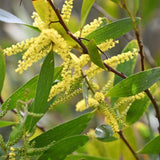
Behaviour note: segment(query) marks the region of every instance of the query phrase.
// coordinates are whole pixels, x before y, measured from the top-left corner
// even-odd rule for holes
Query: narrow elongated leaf
[[[51,142],[60,140],[64,138],[78,134],[79,134],[87,127],[89,122],[92,118],[93,117],[93,113],[87,113],[77,118],[62,124],[56,127],[51,129],[37,137],[32,140],[31,143],[33,142],[35,143],[35,147],[43,147],[51,143]]]
[[[48,96],[52,85],[54,72],[54,56],[53,51],[50,51],[50,52],[45,59],[42,66],[39,77],[36,91],[36,95],[35,100],[32,104],[29,111],[35,113],[42,113],[46,112],[46,108],[45,107],[47,103]],[[41,117],[34,117],[28,116],[26,123],[27,127],[28,130],[30,127],[30,131],[32,128]]]
[[[131,125],[132,124],[138,121],[140,118],[142,116],[149,105],[151,101],[150,100],[148,97],[148,96],[145,95],[145,97],[139,100],[135,100],[130,107],[127,113],[126,120],[127,123]]]
[[[3,86],[5,75],[5,61],[1,48],[0,49],[0,96],[1,94],[1,93]]]
[[[101,68],[105,69],[105,65],[104,67],[100,54],[99,55],[98,50],[94,39],[90,40],[90,41],[88,45],[89,56],[90,56],[92,62]]]
[[[137,152],[140,153],[145,154],[143,153],[150,154],[159,154],[160,152],[160,136],[158,136],[156,137],[150,141],[139,151]]]
[[[83,87],[83,97],[85,101],[86,107],[88,107],[88,88],[86,82],[84,80],[83,84],[82,89]]]
[[[14,23],[21,24],[25,24],[25,22],[24,22],[20,19],[14,15],[2,9],[0,9],[0,21],[2,21],[8,23]]]
[[[81,12],[81,26],[82,28],[85,23],[88,15],[95,1],[96,0],[83,0],[83,2]]]
[[[139,8],[139,0],[134,0],[134,15],[136,16],[137,13]]]
[[[145,90],[150,87],[157,81],[160,79],[160,67],[158,67],[156,68],[150,69],[130,76],[127,78],[123,80],[116,85],[108,92],[108,96],[119,97],[125,97],[134,95],[139,93]]]
[[[27,101],[35,97],[36,86],[37,84],[38,79],[38,75],[36,76],[30,80],[20,88],[16,91],[4,102],[2,106],[1,107],[3,111],[4,107],[5,109],[9,101],[10,106],[9,104],[8,110],[10,110],[16,108],[17,102],[18,100]]]
[[[66,156],[70,154],[74,151],[78,149],[80,147],[84,145],[89,139],[88,137],[83,135],[78,135],[80,136],[74,136],[63,139],[54,144],[51,148],[42,154],[42,156],[38,159],[40,160],[44,160],[49,158],[53,160],[64,160]]]
[[[87,160],[111,160],[113,159],[99,157],[92,156],[84,155],[80,155],[82,154],[78,155],[71,155],[67,156],[65,160],[84,160],[82,159]]]
[[[137,58],[137,56],[134,56],[134,58],[129,60],[130,61],[126,61],[123,63],[121,63],[117,65],[116,70],[119,70],[117,71],[121,72],[127,76],[129,76],[133,73],[135,66]],[[132,53],[133,49],[138,49],[138,47],[137,40],[131,40],[133,41],[129,42],[123,50],[122,53],[127,53],[125,52],[131,51]],[[114,86],[122,80],[124,80],[121,77],[115,74],[114,81]],[[116,97],[112,97],[111,100],[111,104],[113,105],[118,98]]]
[[[131,22],[130,18],[123,18],[125,19],[121,19],[109,24],[103,26],[94,31],[84,38],[91,40],[92,39],[94,39],[96,42],[96,44],[101,44],[99,43],[103,42],[108,39],[115,39],[123,35],[129,31],[133,28],[132,21]],[[140,20],[140,18],[136,18],[136,22],[137,24]],[[83,44],[87,44],[87,42],[86,41],[82,41],[85,43]]]
[[[0,121],[0,128],[12,125],[15,125],[16,123],[17,122],[4,121]]]

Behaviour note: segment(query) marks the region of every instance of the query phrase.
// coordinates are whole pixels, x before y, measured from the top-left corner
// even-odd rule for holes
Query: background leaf
[[[83,93],[83,97],[85,101],[86,107],[88,107],[88,86],[84,80],[82,85]]]
[[[40,73],[37,86],[35,99],[31,106],[29,111],[35,113],[42,113],[46,112],[46,108],[45,107],[47,103],[48,95],[49,95],[53,80],[54,70],[54,56],[53,51],[50,51],[50,52],[46,57],[43,63]],[[28,116],[26,123],[26,127],[31,131],[33,127],[36,123],[41,117],[34,118],[30,116]]]
[[[20,19],[14,15],[2,9],[0,9],[0,21],[2,21],[8,23],[12,23],[23,24],[27,24],[24,22]]]
[[[38,75],[36,76],[30,80],[20,88],[16,91],[4,102],[2,106],[1,107],[3,111],[4,107],[5,109],[9,101],[9,106],[8,110],[10,110],[16,108],[17,102],[18,100],[27,101],[35,97],[36,86],[37,84],[38,79]]]
[[[85,23],[88,15],[95,1],[96,0],[83,0],[83,2],[81,12],[81,26],[82,28]]]
[[[60,140],[64,138],[78,134],[79,134],[87,127],[89,122],[92,118],[93,117],[93,113],[87,113],[77,118],[62,124],[57,126],[57,127],[51,129],[37,137],[32,140],[31,143],[33,142],[35,143],[35,147],[43,147],[51,143],[51,142]]]
[[[131,22],[130,18],[123,18],[125,19],[121,19],[111,23],[103,26],[94,31],[87,36],[85,38],[89,40],[94,39],[97,45],[98,44],[99,44],[103,42],[108,39],[115,39],[121,36],[129,31],[133,28],[132,21]],[[137,24],[140,20],[140,18],[137,18],[135,20]],[[85,44],[87,44],[87,42],[85,41],[82,42]]]
[[[16,91],[5,101],[1,107],[2,109],[3,110],[7,105],[9,102],[9,106],[8,110],[10,110],[16,108],[17,102],[18,100],[27,101],[35,97],[36,84],[37,84],[38,79],[38,75],[36,76],[30,80],[20,88]]]
[[[156,137],[150,141],[139,151],[137,152],[143,154],[145,153],[148,154],[159,154],[160,152],[160,136],[158,136]]]
[[[1,93],[3,86],[5,75],[5,61],[3,53],[0,47],[0,96],[1,94]]]
[[[72,153],[72,152],[76,150],[80,147],[84,145],[89,139],[88,137],[83,135],[78,135],[80,136],[74,136],[67,138],[61,140],[56,143],[48,150],[42,154],[42,156],[38,159],[40,160],[44,160],[50,158],[53,160],[64,160],[64,159],[67,155]]]
[[[101,68],[105,69],[105,65],[104,67],[101,57],[101,56],[98,51],[95,40],[93,39],[89,41],[88,46],[88,50],[91,61],[95,64]]]
[[[119,97],[125,97],[134,95],[139,93],[145,90],[151,86],[157,81],[160,79],[160,67],[156,67],[158,68],[155,68],[143,71],[136,74],[132,75],[125,79],[120,82],[116,85],[108,92],[108,96]]]
[[[0,128],[8,126],[18,124],[16,122],[4,121],[0,121]]]

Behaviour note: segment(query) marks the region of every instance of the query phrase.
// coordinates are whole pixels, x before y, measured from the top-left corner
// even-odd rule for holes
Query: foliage
[[[101,8],[106,2],[100,0],[99,5],[93,0],[83,0],[81,12],[81,19],[79,25],[76,25],[78,29],[74,34],[72,28],[75,21],[71,14],[73,6],[73,0],[66,0],[61,10],[58,10],[55,4],[52,0],[33,0],[32,3],[35,10],[32,16],[34,21],[32,25],[26,23],[19,18],[3,9],[0,9],[0,21],[14,24],[23,25],[37,32],[37,37],[32,37],[6,48],[2,45],[0,49],[0,97],[1,109],[0,118],[4,118],[0,122],[0,128],[13,126],[6,143],[3,135],[0,135],[0,144],[1,150],[0,159],[17,160],[83,160],[112,160],[122,158],[126,160],[133,159],[140,160],[142,157],[147,160],[149,156],[157,158],[160,153],[160,136],[153,136],[160,133],[160,113],[158,96],[160,91],[158,87],[160,76],[160,67],[149,67],[145,70],[146,63],[144,57],[145,49],[142,43],[141,36],[137,26],[140,22],[145,24],[149,15],[155,8],[159,1],[155,1],[151,11],[147,12],[151,2],[148,1],[141,18],[137,17],[140,6],[145,3],[138,0],[134,0],[131,4],[129,0],[108,0],[109,4],[116,5],[115,9],[125,12],[126,17],[115,19]],[[22,53],[21,60],[18,61],[17,74],[22,74],[35,63],[42,61],[39,74],[32,78],[13,93],[4,101],[2,91],[7,73],[5,59],[5,55],[9,56]],[[83,99],[77,100],[76,111],[84,111],[82,115],[61,124],[52,127],[46,131],[45,126],[39,126],[39,121],[43,119],[48,113],[55,112],[59,105],[68,102],[77,96],[83,94]],[[140,125],[139,119],[151,108],[154,109],[158,123],[158,132],[153,130],[148,117],[148,127],[141,129],[137,126]],[[90,24],[85,25],[88,17],[92,10],[92,7],[105,14],[108,18],[102,17],[93,20]],[[126,38],[127,42],[120,54],[110,56],[108,53],[117,46],[122,37]],[[6,121],[5,117],[10,110],[16,115],[15,121]],[[147,137],[149,142],[138,147],[136,133],[139,133],[142,142]],[[95,118],[98,122],[92,128],[88,123]],[[70,110],[63,107],[61,114]],[[101,74],[107,76],[103,83]],[[132,37],[131,42],[127,39],[127,35]],[[57,57],[59,57],[61,63],[57,63]],[[130,31],[135,34],[135,40]],[[42,130],[37,134],[37,129]],[[146,158],[142,155],[147,153]],[[140,70],[137,69],[140,64]],[[154,96],[158,97],[155,100]]]

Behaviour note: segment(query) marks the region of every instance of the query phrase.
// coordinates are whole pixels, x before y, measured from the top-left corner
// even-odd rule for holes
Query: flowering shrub
[[[125,137],[124,133],[127,129],[131,129],[131,125],[138,121],[151,102],[155,110],[157,119],[160,125],[160,113],[158,104],[156,100],[153,96],[158,90],[156,84],[160,77],[160,67],[144,70],[144,52],[140,34],[136,24],[141,20],[135,16],[138,9],[134,9],[133,15],[128,7],[126,0],[114,0],[114,2],[127,12],[130,17],[113,21],[102,17],[93,20],[90,24],[84,25],[87,17],[95,1],[93,0],[83,0],[81,12],[81,22],[80,29],[73,33],[69,22],[73,6],[73,0],[66,0],[61,10],[58,10],[55,5],[51,0],[33,0],[32,2],[35,9],[32,16],[34,21],[32,26],[25,24],[6,11],[2,10],[0,14],[5,13],[7,14],[8,21],[12,22],[13,16],[20,23],[29,27],[39,32],[39,35],[0,50],[0,92],[2,89],[5,73],[4,55],[10,56],[23,52],[22,59],[18,61],[18,66],[15,71],[21,74],[38,61],[44,59],[41,67],[40,74],[34,77],[10,96],[7,100],[3,101],[1,94],[1,111],[0,115],[1,119],[11,109],[17,116],[18,122],[9,122],[1,121],[2,126],[15,125],[6,144],[2,136],[0,136],[0,144],[2,152],[1,157],[5,159],[16,160],[16,159],[61,160],[78,160],[83,159],[87,160],[118,159],[121,157],[140,160],[141,154],[160,154],[160,135],[155,137],[143,147],[137,151],[136,147],[133,146],[132,141]],[[77,102],[75,110],[80,112],[84,111],[88,112],[79,117],[51,129],[45,132],[44,127],[39,127],[38,122],[44,115],[47,112],[54,109],[57,105],[68,101],[81,93],[83,94],[83,99]],[[115,47],[119,42],[118,38],[132,29],[135,33],[136,39],[131,40],[121,53],[117,55],[109,57],[106,52]],[[95,130],[91,129],[85,136],[81,134],[95,114],[99,114],[103,119],[103,124],[99,126]],[[102,72],[104,73],[108,72],[108,78],[103,86],[96,81],[96,77]],[[57,53],[63,61],[58,68],[54,66],[54,58]],[[137,60],[138,56],[141,60],[141,71],[137,73],[133,73]],[[33,137],[36,127],[40,128],[44,133]],[[87,144],[85,151],[81,155],[76,149]],[[125,153],[120,153],[120,146],[124,146]],[[139,1],[135,0],[134,6],[138,6]],[[113,152],[115,148],[119,153],[114,155]],[[1,21],[7,21],[1,15]],[[99,152],[104,149],[106,155]],[[113,146],[108,147],[111,142]],[[126,146],[129,150],[125,149],[124,143]],[[75,54],[75,50],[80,53]],[[160,126],[157,131],[160,132]],[[23,143],[19,144],[22,139]],[[131,130],[130,134],[134,133]]]

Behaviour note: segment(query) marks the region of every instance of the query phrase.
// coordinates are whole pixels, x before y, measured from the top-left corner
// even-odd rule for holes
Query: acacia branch
[[[67,34],[69,34],[73,40],[75,40],[82,48],[84,52],[84,53],[89,54],[88,51],[88,50],[84,44],[79,40],[81,39],[76,38],[73,34],[68,28],[65,24],[60,14],[58,8],[57,10],[51,0],[46,0],[48,1],[55,12],[58,18],[60,23],[65,30]],[[104,66],[110,71],[116,74],[124,79],[128,77],[127,76],[120,72],[114,69],[107,64],[103,62]],[[122,131],[119,132],[120,136],[125,143],[128,147],[136,159],[139,160],[138,156],[136,154],[132,148],[129,144],[127,140],[125,138],[122,133]]]
[[[141,70],[143,71],[145,70],[144,63],[144,53],[142,40],[136,24],[135,22],[135,18],[133,17],[126,4],[126,0],[123,0],[122,5],[122,6],[126,11],[131,19],[134,29],[135,34],[138,44],[139,48],[139,52],[141,59]],[[160,110],[158,105],[155,99],[149,90],[150,89],[146,89],[145,92],[151,101],[153,105],[156,112],[156,116],[158,120],[159,124],[158,130],[160,134]]]

